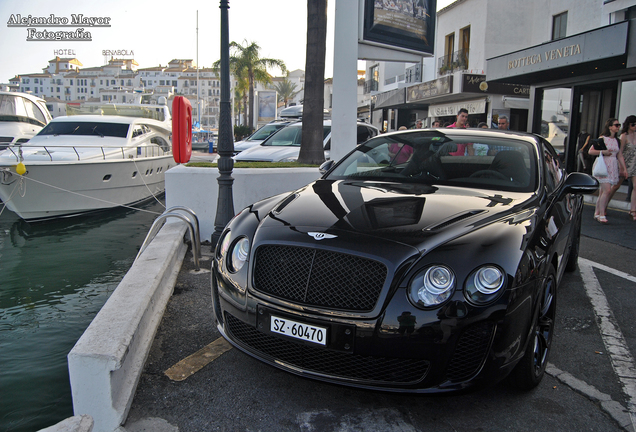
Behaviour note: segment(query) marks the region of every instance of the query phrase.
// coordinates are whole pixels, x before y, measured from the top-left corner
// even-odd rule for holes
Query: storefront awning
[[[628,20],[611,25],[510,53],[486,60],[489,81],[510,82],[528,84],[584,75],[606,71],[612,71],[625,68],[625,58],[627,54],[627,46],[629,26]]]
[[[375,109],[387,108],[390,107],[403,104],[405,103],[405,88],[400,88],[396,89],[382,93],[376,95]]]
[[[525,98],[517,98],[504,96],[503,99],[504,108],[511,109],[524,109],[528,110],[530,107],[530,103],[529,99]]]
[[[486,98],[471,100],[454,102],[435,105],[430,105],[428,109],[428,116],[433,117],[456,116],[460,108],[464,108],[467,109],[469,114],[481,114],[486,113]]]

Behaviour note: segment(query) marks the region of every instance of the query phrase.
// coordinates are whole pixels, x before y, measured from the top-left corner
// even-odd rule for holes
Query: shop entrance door
[[[571,129],[572,133],[570,137],[567,155],[567,167],[568,171],[581,170],[581,164],[577,156],[577,151],[584,143],[584,141],[588,134],[595,138],[599,136],[603,131],[606,120],[616,115],[617,81],[575,87],[573,100],[579,102],[574,104],[571,119]]]

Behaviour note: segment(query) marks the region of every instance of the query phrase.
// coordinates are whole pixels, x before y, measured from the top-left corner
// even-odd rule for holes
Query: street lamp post
[[[215,222],[215,230],[211,238],[212,245],[216,245],[226,224],[230,221],[234,214],[232,186],[234,180],[232,176],[233,164],[233,140],[230,99],[229,47],[229,29],[228,18],[229,0],[220,0],[221,18],[221,43],[220,50],[221,94],[219,124],[218,153],[220,157],[218,164],[219,176],[217,180],[219,186],[216,217]]]

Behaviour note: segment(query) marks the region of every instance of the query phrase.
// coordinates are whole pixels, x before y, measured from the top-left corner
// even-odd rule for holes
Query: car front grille
[[[424,379],[429,369],[429,362],[425,360],[365,356],[339,352],[321,348],[316,348],[263,333],[244,323],[229,313],[225,313],[226,327],[231,338],[242,346],[248,351],[271,363],[282,362],[300,370],[324,375],[336,379],[363,381],[367,384],[377,383],[382,384],[394,383],[405,384],[417,383]]]
[[[375,306],[387,276],[387,268],[383,263],[362,257],[319,249],[276,245],[265,245],[258,248],[255,255],[254,278],[254,288],[258,291],[278,298],[315,306],[356,311],[371,311]]]
[[[469,327],[462,334],[456,346],[455,351],[447,369],[446,374],[447,378],[451,381],[457,382],[467,380],[476,374],[482,365],[489,348],[494,328],[494,323],[485,321]]]

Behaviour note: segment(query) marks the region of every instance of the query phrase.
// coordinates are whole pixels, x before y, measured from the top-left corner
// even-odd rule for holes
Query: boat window
[[[75,122],[77,121],[59,122],[53,121],[41,130],[38,135],[67,135],[90,136],[95,135],[105,137],[109,137],[126,138],[130,125],[121,123],[91,122]]]
[[[42,122],[42,123],[46,123],[46,119],[45,117],[36,104],[29,100],[24,98],[21,98],[24,102],[26,114],[29,118],[34,118]]]
[[[144,134],[144,130],[143,129],[141,126],[136,126],[133,130],[133,132],[132,137],[134,138]]]
[[[158,145],[164,152],[168,151],[171,149],[171,145],[164,138],[157,136],[151,138],[151,143]]]
[[[19,121],[44,126],[47,121],[45,116],[35,104],[26,98],[16,95],[8,95],[4,94],[0,96],[0,121]]]

